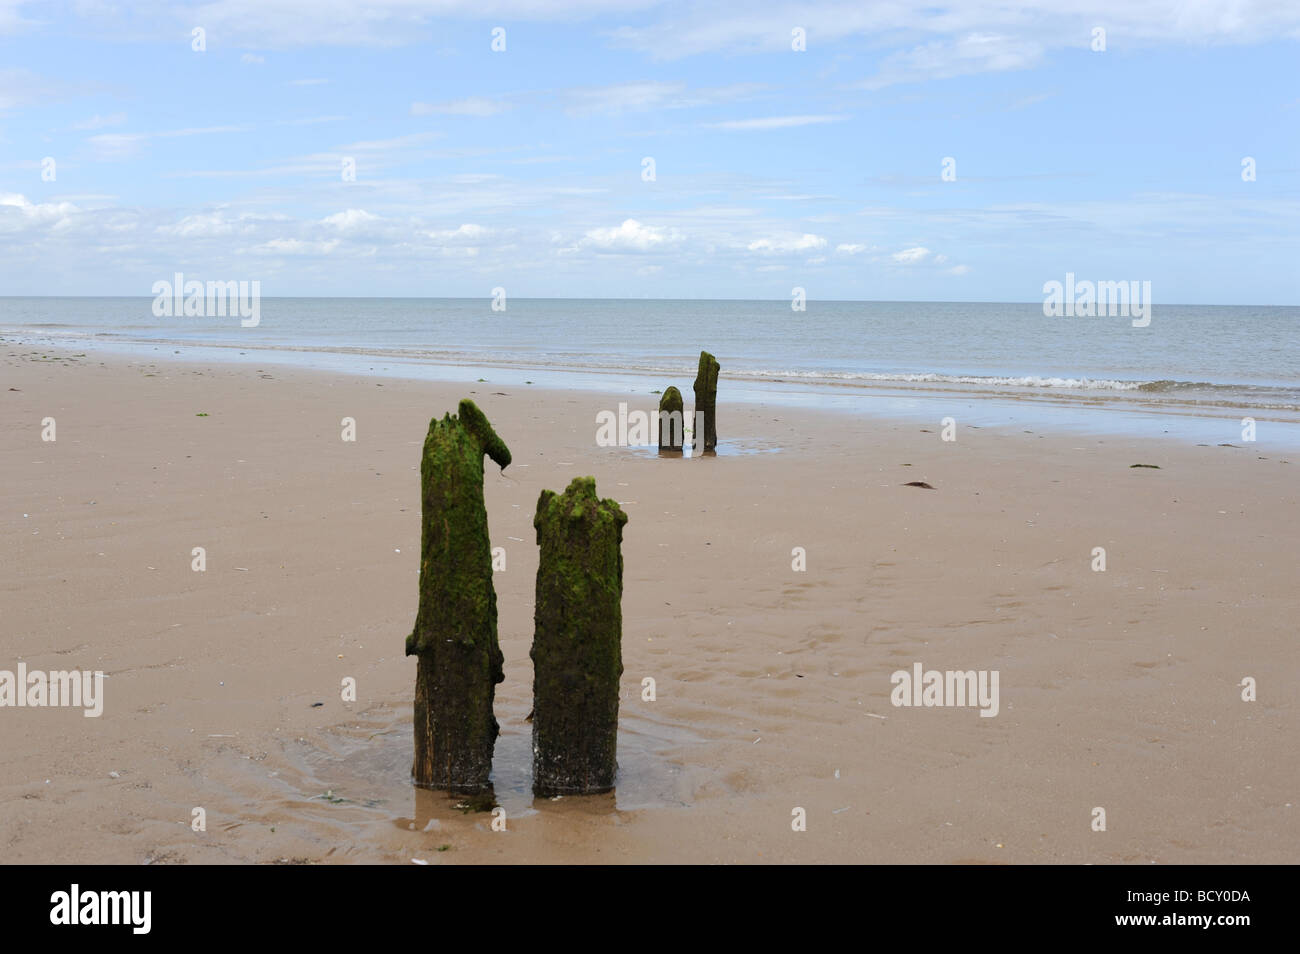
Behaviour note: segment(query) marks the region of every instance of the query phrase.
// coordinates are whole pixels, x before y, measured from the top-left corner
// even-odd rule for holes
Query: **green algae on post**
[[[613,499],[597,499],[594,477],[575,477],[562,496],[545,489],[540,495],[534,520],[540,554],[536,583],[534,642],[530,654],[534,664],[534,713],[533,718],[534,794],[539,797],[606,792],[613,788],[615,775],[619,688],[623,668],[621,656],[622,533],[628,517]]]
[[[511,453],[473,401],[461,400],[457,415],[431,420],[424,447],[421,467],[422,529],[419,604],[414,628],[406,641],[406,654],[419,657],[413,718],[415,751],[412,773],[416,785],[473,795],[488,791],[494,745],[499,729],[493,713],[495,685],[503,681],[503,656],[498,643],[496,598],[492,578],[491,552],[483,490],[484,454],[504,469],[511,463]]]
[[[697,374],[694,384],[695,404],[695,413],[698,421],[701,412],[703,416],[702,449],[706,451],[713,450],[717,445],[716,422],[716,397],[718,378],[720,367],[715,357],[706,351],[701,351]],[[694,445],[701,448],[701,435],[697,432],[694,436]]]
[[[682,451],[684,440],[684,404],[680,391],[674,386],[670,386],[663,393],[659,406],[658,431],[658,442],[660,450]]]

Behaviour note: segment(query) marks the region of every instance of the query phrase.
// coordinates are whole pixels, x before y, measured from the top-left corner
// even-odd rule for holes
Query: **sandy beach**
[[[773,862],[1149,864],[1295,862],[1299,845],[1295,622],[1297,460],[1262,443],[1228,446],[966,427],[956,409],[956,441],[941,440],[941,426],[728,401],[720,384],[718,457],[667,460],[646,449],[596,446],[596,413],[624,403],[650,411],[658,396],[335,375],[277,366],[173,362],[8,346],[0,358],[2,669],[103,670],[103,715],[67,708],[9,708],[0,713],[0,843],[8,863],[572,863]],[[418,600],[420,447],[429,422],[465,397],[474,398],[514,454],[506,471],[487,465],[486,496],[493,546],[505,547],[507,568],[495,576],[506,679],[497,689],[494,783],[507,828],[409,782],[415,660],[402,655]],[[613,795],[533,801],[529,725],[536,499],[586,474],[627,512],[618,790]],[[892,672],[923,668],[999,672],[1000,710],[891,705]],[[357,702],[340,700],[344,678],[356,679]],[[356,419],[356,442],[341,440],[342,418]],[[1257,680],[1258,701],[1242,701],[1244,678]],[[57,420],[57,441],[41,440],[45,417]],[[193,547],[206,548],[206,571],[192,570]],[[191,830],[194,808],[203,808],[207,831]],[[1095,547],[1106,549],[1106,571],[1093,571]],[[1094,808],[1105,808],[1106,831],[1093,831]],[[806,812],[806,831],[791,830],[796,808]]]

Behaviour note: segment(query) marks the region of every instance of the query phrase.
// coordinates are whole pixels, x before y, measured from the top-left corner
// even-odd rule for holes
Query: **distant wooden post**
[[[675,386],[670,386],[664,392],[660,401],[658,422],[659,434],[658,442],[660,450],[682,451],[684,440],[684,407],[682,395]]]
[[[694,434],[694,446],[701,448],[706,451],[714,450],[717,444],[716,423],[716,399],[718,378],[720,367],[715,357],[706,351],[701,351],[697,375],[694,383],[695,411],[698,419],[699,413],[703,413],[703,436],[698,433]]]
[[[536,581],[534,643],[530,654],[534,664],[534,715],[533,720],[534,792],[538,797],[605,792],[614,786],[621,656],[622,530],[628,518],[613,499],[597,499],[594,477],[574,478],[562,496],[546,489],[540,495],[534,522],[541,553]]]
[[[406,639],[406,654],[419,656],[413,718],[415,751],[412,773],[415,784],[469,795],[487,792],[498,725],[493,713],[495,685],[503,681],[503,655],[498,644],[496,603],[483,486],[485,454],[503,469],[512,461],[510,452],[473,401],[462,400],[457,415],[431,420],[422,453],[422,534],[418,613],[413,631]]]

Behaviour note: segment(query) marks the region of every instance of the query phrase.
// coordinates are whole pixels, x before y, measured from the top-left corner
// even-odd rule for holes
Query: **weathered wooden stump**
[[[684,405],[681,393],[675,386],[670,386],[664,391],[659,405],[658,428],[659,433],[658,442],[660,451],[682,451],[684,440]]]
[[[471,795],[488,791],[494,744],[499,729],[493,713],[495,685],[503,681],[503,655],[498,645],[496,604],[483,486],[485,453],[503,469],[511,462],[511,453],[473,401],[461,400],[457,415],[431,420],[422,455],[422,542],[417,619],[406,641],[406,654],[419,656],[414,708],[414,758],[412,776],[417,785]]]
[[[541,554],[536,582],[534,643],[530,654],[534,664],[534,715],[533,720],[534,792],[538,797],[605,792],[614,786],[621,656],[622,530],[628,518],[613,499],[597,499],[594,477],[574,478],[562,496],[546,489],[540,495],[534,522]]]
[[[703,414],[703,436],[697,432],[694,436],[695,447],[707,451],[715,450],[717,444],[716,423],[716,399],[718,378],[720,367],[715,357],[706,351],[701,351],[694,387],[696,420]]]

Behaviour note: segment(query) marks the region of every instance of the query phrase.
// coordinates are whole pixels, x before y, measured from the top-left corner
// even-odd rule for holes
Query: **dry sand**
[[[74,709],[0,708],[0,857],[7,862],[824,862],[1121,863],[1296,862],[1298,841],[1296,562],[1298,460],[1258,445],[1202,447],[1156,440],[962,428],[949,444],[933,426],[727,402],[724,371],[718,432],[729,455],[684,461],[595,444],[595,413],[624,401],[649,410],[656,397],[387,380],[260,366],[161,363],[98,355],[45,360],[9,345],[0,363],[2,668],[104,670],[106,706],[97,720]],[[496,576],[506,680],[497,690],[496,790],[507,828],[409,784],[414,659],[402,656],[417,604],[420,448],[428,423],[468,394],[478,401],[515,456],[504,476],[489,462],[486,493],[493,543],[507,549],[507,569]],[[539,491],[590,473],[626,513],[623,673],[617,794],[534,802],[530,793],[530,650],[536,549],[531,522]],[[933,669],[999,670],[1000,714],[982,719],[975,708],[894,708],[890,673],[917,663]],[[358,702],[341,702],[340,681],[356,678]],[[357,419],[356,443],[340,440],[342,417]],[[57,442],[41,442],[41,420],[57,419]],[[1245,676],[1258,680],[1258,702],[1241,700]],[[207,572],[190,570],[195,546],[206,547]],[[806,548],[807,571],[792,571],[792,548]],[[191,831],[192,808],[205,809],[207,831]],[[1093,807],[1106,809],[1107,831],[1092,831]],[[1107,549],[1107,572],[1090,569],[1097,546]],[[806,809],[807,831],[792,831],[794,808]],[[642,701],[643,678],[656,680],[657,700]]]

